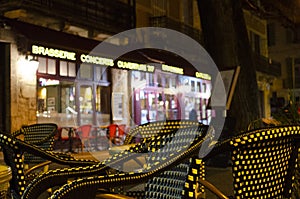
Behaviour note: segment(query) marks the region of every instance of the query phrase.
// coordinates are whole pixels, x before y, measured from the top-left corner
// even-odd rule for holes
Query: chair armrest
[[[33,166],[24,172],[25,176],[28,175],[35,170],[36,170],[43,167],[47,165],[49,165],[53,162],[51,161],[47,161],[43,162],[34,166]]]
[[[198,178],[197,182],[197,186],[195,190],[196,199],[197,199],[199,194],[197,192],[199,184],[200,183],[202,185],[218,197],[218,198],[223,199],[229,199],[228,197],[224,195],[221,191],[212,184],[209,182],[205,180]]]

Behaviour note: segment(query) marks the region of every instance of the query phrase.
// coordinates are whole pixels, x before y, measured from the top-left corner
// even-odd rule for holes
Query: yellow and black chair
[[[290,126],[279,126],[252,130],[235,137],[223,141],[216,144],[209,155],[202,160],[205,161],[214,156],[225,151],[231,152],[233,180],[234,196],[229,197],[224,194],[215,186],[211,183],[201,178],[197,181],[211,191],[220,198],[246,198],[257,199],[266,198],[270,199],[277,198],[291,198],[292,188],[294,181],[296,164],[298,156],[298,152],[300,143],[300,125],[292,125]]]
[[[29,132],[26,129],[21,132],[15,132],[14,135],[2,132],[0,132],[0,144],[4,156],[4,160],[7,166],[11,167],[12,177],[10,184],[10,191],[12,198],[21,198],[22,195],[27,185],[35,176],[41,174],[32,172],[33,170],[38,169],[42,166],[49,164],[51,162],[63,165],[67,167],[92,165],[98,163],[98,162],[90,160],[79,160],[67,154],[52,151],[48,151],[44,149],[38,144],[42,144],[44,139],[34,142],[30,135],[31,143],[25,141],[17,138],[16,136],[23,133],[27,134]],[[39,157],[44,161],[32,167],[25,171],[25,159],[24,155],[25,151],[29,156],[29,154],[34,157],[33,160],[37,160],[36,156]],[[24,135],[24,140],[27,135]]]
[[[126,136],[124,141],[124,145],[135,143],[137,143],[146,138],[152,137],[158,135],[160,135],[177,129],[190,127],[195,126],[199,126],[200,123],[196,121],[186,120],[163,120],[161,121],[149,122],[138,126],[134,128],[131,129]]]
[[[57,133],[57,125],[53,123],[41,123],[37,124],[27,125],[22,126],[20,130],[17,131],[12,133],[13,136],[17,138],[21,139],[28,143],[35,145],[45,150],[49,151],[53,151],[54,139]],[[36,165],[41,163],[45,165],[44,170],[45,172],[48,168],[48,166],[51,162],[39,157],[26,152],[24,152],[24,162],[25,170],[29,169]]]
[[[140,125],[136,126],[136,127],[131,129],[126,135],[125,139],[122,146],[113,146],[109,148],[109,153],[112,155],[119,151],[120,147],[122,150],[128,148],[127,146],[131,146],[133,144],[141,142],[144,139],[152,137],[159,135],[162,135],[178,129],[196,126],[198,126],[202,124],[196,121],[186,120],[163,120],[161,121],[150,122]],[[141,165],[142,165],[141,161],[137,158],[133,158],[135,162]]]
[[[24,193],[23,198],[36,198],[45,190],[57,185],[63,186],[54,192],[51,198],[84,198],[88,199],[97,197],[102,198],[191,198],[195,198],[196,178],[199,177],[204,178],[204,170],[202,162],[198,157],[201,146],[207,136],[208,126],[199,123],[198,126],[176,129],[166,133],[152,137],[143,139],[141,142],[120,153],[113,156],[97,165],[60,170],[52,170],[35,178],[29,185]],[[145,157],[145,161],[143,167],[125,171],[118,170],[119,166],[125,164],[123,163],[137,157]],[[139,184],[146,183],[145,190],[141,191],[127,192],[126,187]],[[102,171],[107,168],[116,169],[116,173],[104,175]],[[122,187],[125,195],[120,195],[118,187]],[[67,179],[73,179],[73,181],[67,183]]]

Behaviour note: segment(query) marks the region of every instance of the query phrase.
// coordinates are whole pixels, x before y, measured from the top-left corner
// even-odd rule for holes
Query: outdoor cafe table
[[[11,179],[12,178],[11,169],[10,167],[4,165],[0,165],[0,197],[1,199],[5,199],[6,197],[7,192],[9,187],[9,182]]]

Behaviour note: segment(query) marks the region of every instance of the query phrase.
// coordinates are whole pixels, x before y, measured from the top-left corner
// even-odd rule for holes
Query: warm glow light
[[[23,80],[31,84],[35,84],[36,78],[36,74],[38,67],[39,63],[40,62],[36,61],[25,59],[25,57],[22,57],[18,60],[17,65],[18,69]]]
[[[42,99],[46,99],[47,89],[46,88],[42,88],[41,91],[41,97]]]

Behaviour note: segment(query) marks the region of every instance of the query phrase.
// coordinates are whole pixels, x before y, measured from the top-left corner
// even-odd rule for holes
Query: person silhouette
[[[195,109],[194,108],[190,110],[192,111],[189,112],[189,120],[195,121],[199,120],[197,118],[197,113]]]

